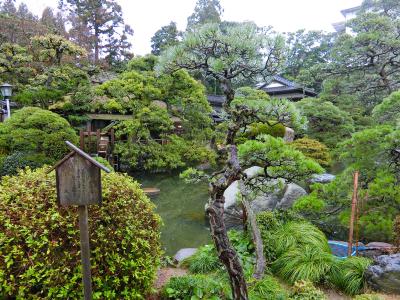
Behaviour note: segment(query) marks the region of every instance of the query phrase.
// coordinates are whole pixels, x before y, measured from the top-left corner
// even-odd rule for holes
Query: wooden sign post
[[[66,141],[67,145],[72,151],[67,155],[53,167],[56,171],[57,196],[58,204],[62,206],[68,206],[73,205],[78,206],[82,268],[82,278],[85,300],[92,300],[92,294],[90,256],[88,217],[88,211],[87,206],[94,204],[101,204],[101,171],[110,172],[110,170],[95,160],[82,150],[78,148],[70,142]]]

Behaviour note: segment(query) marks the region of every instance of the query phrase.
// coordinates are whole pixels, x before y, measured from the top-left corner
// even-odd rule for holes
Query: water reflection
[[[141,183],[144,188],[149,187],[155,187],[160,189],[160,195],[151,198],[157,207],[156,210],[162,217],[164,224],[161,235],[162,243],[167,255],[174,255],[178,249],[197,247],[211,242],[208,224],[204,212],[204,207],[208,198],[208,191],[206,183],[186,184],[180,179],[178,174],[132,174],[133,177]]]

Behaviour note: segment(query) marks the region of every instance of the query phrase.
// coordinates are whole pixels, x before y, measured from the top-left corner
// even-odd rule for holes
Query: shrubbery
[[[0,186],[0,260],[0,298],[13,297],[20,299],[54,299],[61,298],[77,299],[82,298],[79,234],[77,212],[75,207],[62,208],[57,206],[54,172],[46,174],[48,168],[42,168],[35,171],[27,170],[14,177],[3,177]],[[139,184],[126,175],[113,172],[102,177],[103,194],[102,206],[91,206],[89,210],[92,274],[94,290],[94,299],[141,299],[151,289],[160,257],[160,244],[159,235],[160,217],[153,212],[154,206],[141,190]]]
[[[316,140],[304,137],[305,138],[297,139],[290,144],[296,149],[300,151],[307,157],[313,159],[321,165],[321,166],[326,167],[330,166],[331,162],[331,158],[327,146],[320,142]]]
[[[35,107],[26,107],[12,114],[12,117],[5,122],[0,124],[0,152],[11,154],[16,151],[38,154],[42,155],[53,161],[60,159],[68,152],[68,148],[65,144],[65,139],[75,144],[78,140],[78,137],[67,121],[55,113]]]

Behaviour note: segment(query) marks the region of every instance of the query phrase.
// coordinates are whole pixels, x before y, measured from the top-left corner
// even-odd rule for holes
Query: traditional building
[[[297,101],[307,97],[316,97],[317,93],[313,90],[305,87],[297,83],[288,80],[280,76],[275,75],[277,76],[273,76],[271,81],[264,83],[258,84],[257,88],[264,91],[272,97],[279,98],[284,98],[293,101]]]

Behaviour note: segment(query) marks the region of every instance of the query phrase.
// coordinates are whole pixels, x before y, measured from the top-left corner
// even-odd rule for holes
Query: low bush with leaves
[[[254,300],[284,300],[288,299],[288,294],[286,290],[281,286],[277,279],[269,275],[265,275],[262,279],[257,281],[254,283],[250,282],[249,295],[249,299]]]
[[[0,298],[23,299],[82,299],[80,245],[77,212],[75,207],[58,207],[57,202],[54,172],[47,174],[48,168],[42,168],[34,171],[28,169],[13,177],[6,176],[1,179],[0,186],[0,245]],[[161,222],[160,217],[154,213],[154,206],[140,188],[139,184],[126,175],[114,172],[102,175],[103,197],[102,206],[93,205],[89,209],[92,274],[92,279],[94,290],[93,299],[140,299],[151,290],[161,256],[159,227]]]
[[[199,275],[188,275],[180,277],[174,277],[170,279],[170,280],[164,288],[162,294],[164,299],[173,299],[192,300],[205,299],[212,300],[225,299],[224,287],[222,283],[213,279],[212,277],[205,275]]]
[[[322,291],[316,288],[311,282],[303,281],[299,281],[294,284],[293,290],[291,294],[289,299],[294,300],[327,300],[327,298]]]
[[[42,154],[28,153],[17,151],[9,155],[4,157],[0,162],[0,176],[11,175],[17,175],[18,171],[27,167],[34,169],[40,167],[45,164],[49,164],[53,161]]]

